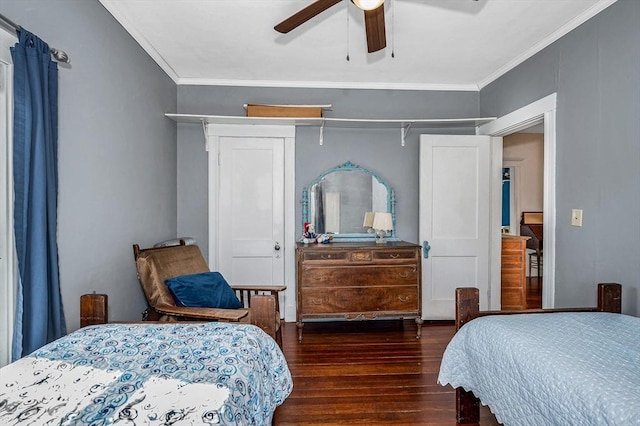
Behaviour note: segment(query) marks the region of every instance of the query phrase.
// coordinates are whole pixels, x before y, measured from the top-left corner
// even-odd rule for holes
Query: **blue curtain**
[[[11,50],[14,67],[14,131],[13,152],[14,180],[14,216],[16,248],[18,263],[19,280],[13,343],[13,360],[17,359],[66,334],[66,330],[59,283],[58,256],[56,233],[57,229],[57,121],[58,75],[57,64],[51,60],[49,48],[45,42],[21,28],[18,32],[18,42]]]
[[[503,176],[502,183],[502,227],[510,227],[510,208],[511,207],[510,200],[510,172],[509,168],[502,168],[502,175]]]

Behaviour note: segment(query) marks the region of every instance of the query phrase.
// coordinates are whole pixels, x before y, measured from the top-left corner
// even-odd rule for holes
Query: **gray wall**
[[[481,110],[484,115],[503,115],[551,93],[557,92],[557,209],[556,306],[581,306],[595,303],[594,282],[620,282],[623,286],[623,312],[635,315],[640,315],[640,28],[640,2],[636,0],[619,0],[615,4],[507,74],[480,91]],[[583,228],[570,227],[570,215],[573,208],[584,209]]]
[[[135,274],[131,244],[138,242],[145,246],[176,235],[176,125],[164,117],[164,112],[176,109],[176,85],[97,1],[56,0],[2,0],[2,13],[56,47],[67,51],[73,65],[59,70],[59,184],[58,237],[60,277],[65,313],[69,331],[79,328],[79,299],[82,294],[93,291],[108,294],[110,320],[137,320],[146,304]]]
[[[324,145],[319,146],[319,127],[298,127],[296,131],[296,235],[302,234],[301,196],[303,188],[325,170],[349,161],[376,172],[396,190],[397,236],[412,243],[418,241],[418,158],[420,133],[461,134],[473,133],[472,129],[451,128],[410,130],[406,139],[406,147],[400,146],[400,129],[324,128]],[[248,103],[299,104],[330,104],[334,107],[324,116],[350,118],[461,118],[478,117],[480,95],[476,92],[462,92],[323,89],[181,86],[178,89],[178,113],[225,115],[246,115],[242,105]],[[196,237],[206,256],[208,239],[207,208],[207,162],[203,131],[201,125],[181,124],[178,128],[178,235]]]

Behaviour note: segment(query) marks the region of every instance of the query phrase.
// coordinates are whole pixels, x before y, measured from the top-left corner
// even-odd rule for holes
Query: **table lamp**
[[[382,244],[386,243],[385,234],[393,229],[393,218],[391,213],[375,212],[372,227],[375,231],[377,236],[376,242]]]

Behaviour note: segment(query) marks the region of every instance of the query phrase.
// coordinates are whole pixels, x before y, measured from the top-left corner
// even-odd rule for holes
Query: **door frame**
[[[544,123],[544,160],[543,207],[544,217],[543,221],[544,233],[543,245],[544,259],[544,268],[542,294],[542,308],[555,308],[555,275],[556,221],[556,123],[557,99],[557,92],[549,95],[499,118],[476,128],[476,134],[495,136],[504,136],[540,123]],[[499,268],[500,258],[498,256],[493,258],[491,268]],[[500,210],[501,199],[494,198],[492,208]],[[502,150],[496,150],[495,155],[502,157]]]
[[[286,322],[296,321],[295,251],[295,126],[281,125],[242,125],[205,123],[206,149],[208,153],[208,228],[209,264],[212,269],[218,269],[218,241],[216,237],[218,233],[219,213],[219,170],[218,165],[220,153],[220,137],[284,138],[284,244],[282,244],[282,251],[284,259],[284,283],[287,287],[284,293],[284,317]]]

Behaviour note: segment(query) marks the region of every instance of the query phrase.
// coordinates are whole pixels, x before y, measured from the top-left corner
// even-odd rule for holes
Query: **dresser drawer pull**
[[[401,296],[399,296],[398,299],[402,302],[406,302],[410,300],[410,297],[406,296],[405,297]]]
[[[327,259],[331,259],[332,257],[332,255],[331,254],[325,255],[324,254],[320,256],[322,257],[320,258]]]
[[[389,254],[389,257],[393,259],[396,259],[400,257],[400,254]]]
[[[414,266],[411,271],[407,271],[401,272],[398,274],[401,278],[406,278],[412,275],[416,272],[416,268]]]
[[[310,305],[314,305],[319,306],[323,304],[323,300],[321,299],[310,299],[309,302]]]

